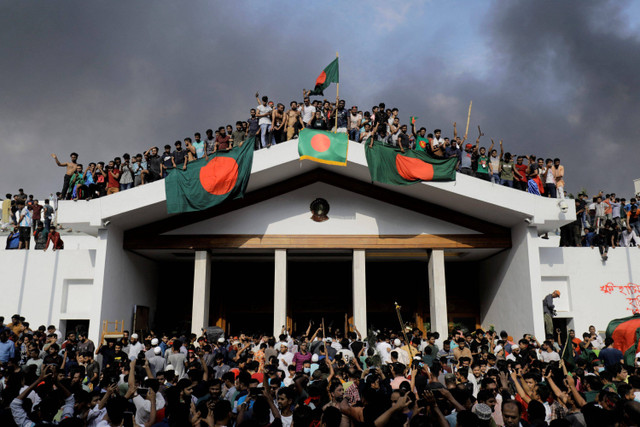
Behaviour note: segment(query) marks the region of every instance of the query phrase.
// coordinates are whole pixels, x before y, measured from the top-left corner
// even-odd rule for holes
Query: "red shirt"
[[[34,205],[36,204],[32,205],[33,219],[36,220],[40,220],[41,218],[42,205]]]
[[[514,180],[518,181],[525,182],[527,181],[526,177],[527,165],[523,164],[517,164],[517,163],[513,166],[515,166],[515,170],[523,177],[521,178],[514,174]]]
[[[115,168],[108,172],[108,179],[107,188],[112,188],[110,187],[119,188],[119,180],[115,178],[114,174],[115,175],[119,175],[120,171],[116,168]]]
[[[219,134],[216,138],[216,143],[219,147],[217,149],[221,150],[225,150],[229,149],[229,142],[230,138],[228,134],[223,137],[222,138]]]

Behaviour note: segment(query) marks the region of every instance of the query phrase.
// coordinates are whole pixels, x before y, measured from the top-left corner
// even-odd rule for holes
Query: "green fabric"
[[[335,133],[327,131],[315,130],[305,128],[300,131],[298,141],[298,151],[301,159],[307,159],[321,163],[345,166],[347,162],[348,142],[348,135],[345,133]]]
[[[575,368],[575,354],[573,344],[570,338],[567,336],[567,341],[564,346],[561,354],[561,358],[565,363],[568,370],[571,371]]]
[[[514,177],[514,164],[513,160],[509,162],[501,161],[500,164],[501,170],[500,174],[500,178],[503,180],[512,181]]]
[[[399,149],[386,145],[380,141],[374,141],[372,148],[365,144],[365,152],[370,174],[372,181],[388,184],[403,185],[413,184],[428,179],[422,179],[408,180],[402,176],[398,170],[397,165],[397,156],[403,156],[409,159],[417,159],[425,163],[430,164],[433,168],[433,175],[430,181],[455,181],[456,177],[455,166],[456,168],[457,158],[439,159],[430,156],[425,152],[419,151],[407,150],[402,154]]]
[[[338,58],[337,58],[329,64],[323,71],[321,74],[324,73],[325,77],[324,82],[317,84],[320,77],[317,79],[315,88],[309,93],[310,96],[315,95],[323,95],[323,91],[332,83],[339,83],[339,67]]]
[[[415,145],[416,149],[423,152],[427,152],[427,147],[429,146],[429,142],[426,138],[419,136],[417,136],[415,141]]]
[[[489,173],[488,164],[488,158],[489,157],[480,155],[481,156],[478,156],[477,168],[476,172],[479,173],[484,173],[488,174]]]
[[[228,199],[234,199],[243,197],[251,172],[254,149],[254,137],[249,137],[241,147],[235,147],[228,151],[219,151],[209,156],[189,163],[185,171],[179,168],[165,178],[165,186],[168,214],[184,212],[199,211],[218,205]],[[221,184],[214,189],[214,195],[204,187],[212,188],[213,183]],[[221,193],[221,188],[227,191]],[[237,179],[233,180],[236,176],[237,170]]]

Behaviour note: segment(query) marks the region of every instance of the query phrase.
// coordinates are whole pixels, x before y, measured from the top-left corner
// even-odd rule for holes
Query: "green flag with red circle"
[[[408,185],[423,181],[455,181],[456,173],[457,157],[445,159],[436,158],[423,151],[406,149],[404,153],[392,146],[387,145],[380,141],[374,141],[372,147],[365,143],[365,153],[372,181],[388,184],[401,185]]]
[[[219,151],[207,157],[188,163],[186,171],[179,168],[171,171],[165,179],[165,185],[167,208],[168,214],[185,212],[200,211],[217,205],[229,199],[243,198],[251,173],[254,149],[254,136],[244,141],[242,147],[234,147],[227,151]]]
[[[323,91],[332,83],[339,83],[339,65],[338,58],[336,58],[322,71],[316,80],[315,84],[315,88],[309,92],[309,96],[318,95],[323,95]]]
[[[348,141],[348,137],[346,133],[336,133],[325,131],[306,129],[300,131],[298,142],[298,149],[301,160],[306,159],[321,163],[343,166],[347,165]]]

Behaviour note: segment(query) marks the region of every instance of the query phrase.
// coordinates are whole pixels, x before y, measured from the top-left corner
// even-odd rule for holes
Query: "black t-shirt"
[[[388,124],[388,118],[387,114],[383,111],[378,111],[375,115],[375,123],[378,124],[378,133],[382,133],[386,132]]]
[[[327,130],[327,126],[325,120],[321,119],[317,119],[315,118],[310,121],[309,126],[311,129],[322,130]]]
[[[149,155],[147,158],[147,168],[149,172],[154,173],[158,175],[160,174],[160,170],[161,158],[159,155],[152,156],[154,155]]]
[[[186,156],[186,150],[182,149],[183,150],[175,150],[172,154],[173,157],[177,167],[183,164]]]
[[[173,168],[172,157],[173,157],[171,153],[163,152],[162,157],[161,155],[162,161],[162,163],[165,169],[169,169]]]
[[[404,147],[402,148],[406,149],[410,148],[410,140],[408,135],[404,133],[400,132],[400,134],[398,136],[398,145]]]

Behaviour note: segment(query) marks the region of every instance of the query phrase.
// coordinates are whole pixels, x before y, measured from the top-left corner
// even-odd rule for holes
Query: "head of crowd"
[[[241,334],[228,338],[217,328],[204,328],[201,335],[185,333],[123,332],[116,338],[104,339],[96,346],[83,329],[68,332],[64,338],[55,325],[34,329],[17,313],[7,325],[0,317],[0,425],[137,426],[294,426],[298,427],[397,426],[632,426],[640,422],[640,353],[634,366],[624,364],[625,358],[608,337],[604,341],[593,326],[580,335],[571,329],[565,338],[558,328],[541,342],[534,336],[511,337],[507,331],[454,329],[445,337],[415,328],[370,330],[366,338],[351,324],[348,332],[309,325],[305,332],[294,336],[284,327],[278,336]]]

